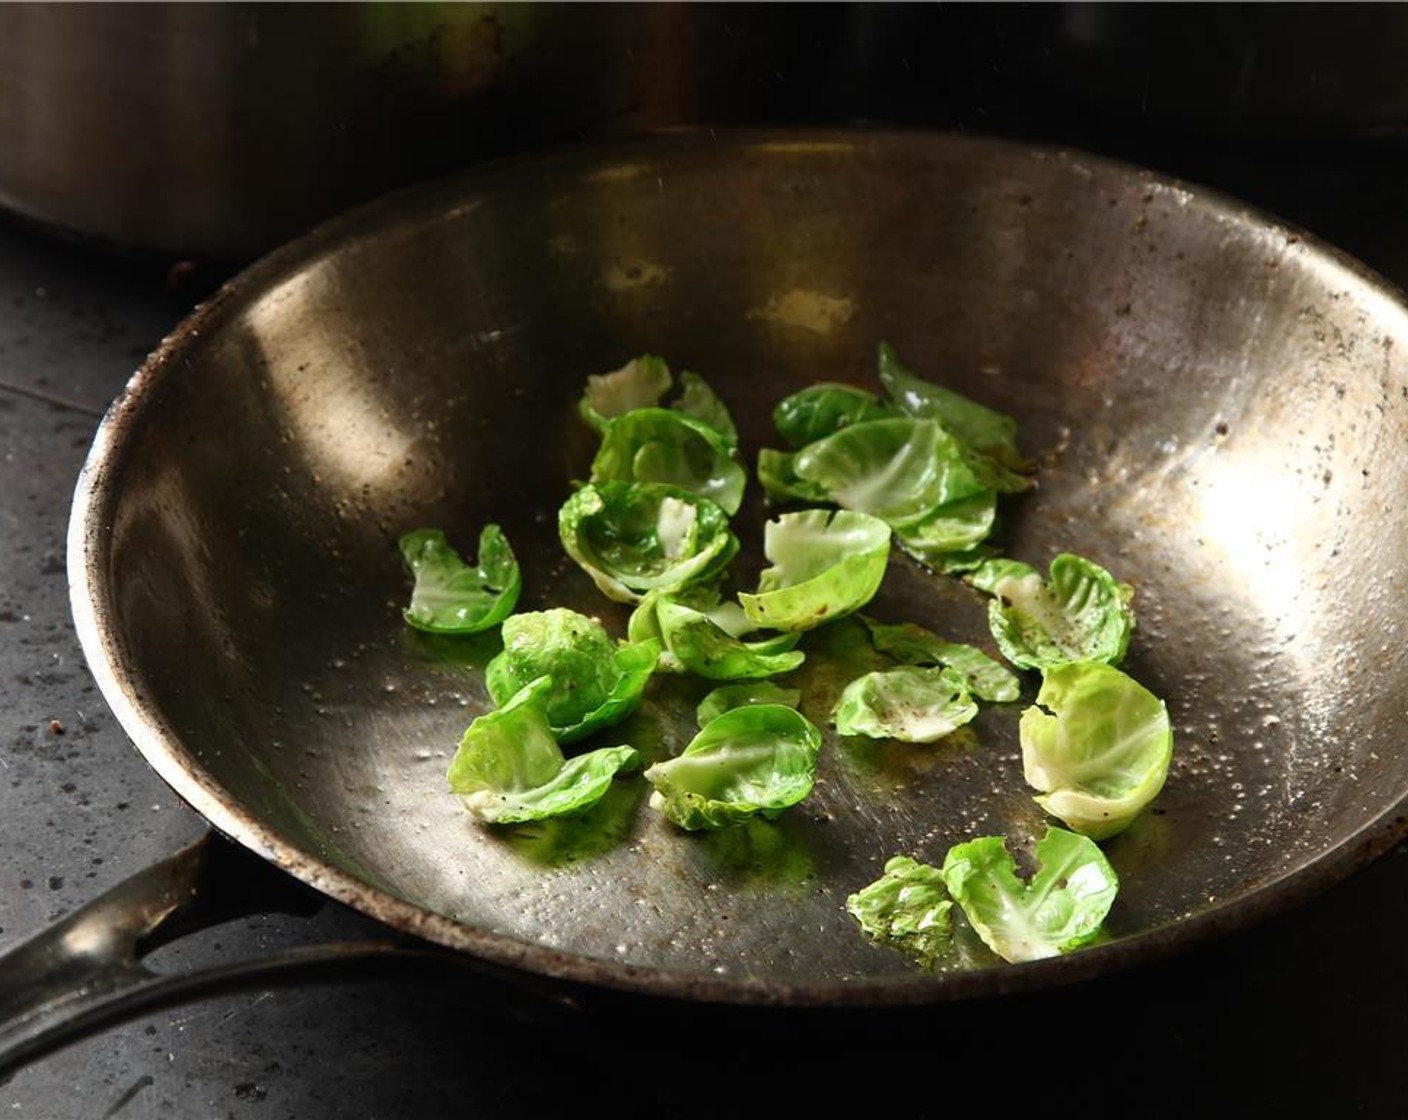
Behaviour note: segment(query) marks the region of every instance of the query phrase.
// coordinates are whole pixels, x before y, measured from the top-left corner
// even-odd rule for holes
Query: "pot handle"
[[[326,901],[315,892],[211,830],[165,860],[133,874],[66,917],[41,930],[0,957],[0,1082],[27,1062],[138,1014],[261,982],[286,982],[347,973],[365,979],[369,968],[465,967],[481,977],[510,983],[515,995],[528,994],[556,1012],[579,1010],[568,993],[545,982],[420,941],[371,940],[308,946],[181,974],[160,974],[143,964],[142,957],[186,935],[239,917],[278,912],[311,917]]]

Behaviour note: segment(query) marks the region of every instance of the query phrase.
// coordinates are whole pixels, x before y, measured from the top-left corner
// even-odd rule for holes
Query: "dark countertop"
[[[1408,1105],[1408,1076],[1399,1051],[1408,1033],[1408,848],[1398,847],[1295,911],[1176,959],[1064,990],[888,1014],[803,1015],[613,1003],[580,1021],[541,1017],[442,969],[250,985],[139,1016],[31,1062],[0,1086],[0,1111],[19,1120],[158,1117],[252,1120],[554,1115],[599,1100],[637,1115],[803,1114],[850,1099],[882,1114],[946,1116],[974,1093],[981,1108],[993,1087],[1012,1111],[1158,1113],[1242,1101],[1259,1111],[1329,1109],[1331,1115],[1401,1116]],[[132,260],[8,219],[0,220],[0,844],[0,952],[203,833],[203,822],[167,789],[128,742],[87,673],[69,615],[64,537],[73,486],[101,413],[141,361],[204,293],[208,274],[174,277],[165,261]],[[1401,204],[1408,156],[1392,138],[1332,148],[1228,143],[1177,150],[1129,145],[1113,151],[1258,203],[1408,283],[1408,227]],[[382,937],[378,924],[329,903],[310,918],[276,914],[243,918],[159,952],[154,967],[173,971],[260,955],[283,947]]]

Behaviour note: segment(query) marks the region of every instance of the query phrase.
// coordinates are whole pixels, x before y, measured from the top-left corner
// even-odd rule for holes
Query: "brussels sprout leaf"
[[[708,424],[667,408],[634,409],[608,422],[591,467],[590,483],[633,482],[664,483],[711,499],[729,515],[736,513],[741,503],[748,475],[727,440]]]
[[[675,591],[665,592],[654,590],[646,591],[629,616],[627,627],[627,639],[634,642],[650,638],[656,639],[662,646],[659,668],[674,672],[684,672],[684,667],[668,649],[658,613],[658,606],[666,600],[689,608],[705,617],[728,637],[740,639],[757,629],[744,613],[740,604],[733,600],[723,601],[717,579],[689,584]]]
[[[990,594],[989,625],[994,638],[1006,658],[1018,667],[1042,669],[1071,660],[1095,660],[1117,666],[1126,654],[1135,622],[1132,606],[1133,590],[1093,561],[1064,552],[1051,561],[1048,578],[1043,580],[1039,572],[1021,562],[1003,559],[988,561],[969,575],[969,582]]]
[[[895,532],[897,542],[906,553],[927,566],[941,569],[950,566],[953,559],[981,545],[991,534],[997,522],[997,492],[990,490],[981,491],[935,507],[917,521],[897,528]]]
[[[399,537],[399,551],[414,580],[410,603],[402,612],[409,625],[421,630],[444,634],[466,634],[486,630],[500,622],[513,611],[521,591],[521,574],[514,554],[499,525],[490,523],[480,531],[478,565],[468,566],[438,529],[418,529]]]
[[[883,521],[867,514],[842,510],[804,510],[782,514],[767,523],[764,530],[764,553],[772,565],[761,572],[756,593],[740,593],[738,598],[748,618],[758,627],[781,631],[805,631],[846,615],[864,606],[876,594],[888,565],[891,530]]]
[[[731,414],[722,400],[702,376],[689,371],[682,371],[680,375],[681,396],[672,406],[686,416],[701,422],[719,434],[729,446],[736,447],[739,441],[736,425]]]
[[[887,738],[914,743],[932,743],[972,720],[978,712],[978,705],[969,692],[965,677],[946,667],[900,666],[895,668],[869,672],[849,683],[842,692],[833,712],[833,723],[840,734]]]
[[[603,796],[616,774],[640,766],[639,752],[627,745],[597,749],[566,760],[550,728],[543,700],[552,683],[545,677],[529,683],[500,707],[475,719],[465,732],[447,772],[448,784],[471,815],[486,823],[505,824],[579,813],[592,806]]]
[[[1026,883],[1017,874],[1015,862],[1002,836],[981,837],[950,848],[942,868],[946,888],[982,941],[1007,962],[1021,962],[1055,956],[1087,944],[1099,936],[1118,889],[1118,877],[1097,844],[1092,839],[1052,826],[1034,848],[1037,870]]]
[[[1017,675],[1005,666],[974,646],[945,640],[926,628],[914,623],[885,624],[863,615],[862,620],[869,630],[873,644],[878,651],[906,664],[946,666],[960,673],[975,697],[992,702],[1007,702],[1019,699],[1021,682]]]
[[[899,949],[928,971],[952,945],[952,903],[940,869],[920,862],[908,856],[898,855],[887,860],[881,877],[847,898],[846,909],[859,923],[863,931],[876,943]]]
[[[919,378],[901,364],[892,346],[887,342],[880,342],[878,356],[878,377],[889,398],[899,408],[909,415],[937,419],[951,432],[974,450],[1011,472],[1024,472],[1031,466],[1016,445],[1016,421],[1011,417],[988,408],[948,388]]]
[[[777,431],[791,448],[797,449],[824,438],[854,423],[901,415],[898,407],[861,388],[837,382],[820,382],[789,395],[774,407],[773,420]]]
[[[622,644],[612,640],[599,620],[562,607],[511,615],[502,625],[503,648],[486,666],[486,685],[492,699],[500,705],[536,678],[548,676],[552,682],[541,701],[556,739],[562,745],[575,742],[600,729],[623,720],[638,708],[646,685],[654,669],[661,649],[659,640]]]
[[[581,487],[570,496],[559,512],[559,535],[566,551],[591,577],[606,596],[618,602],[637,603],[647,590],[677,590],[689,584],[703,582],[720,573],[737,552],[740,544],[729,526],[728,517],[716,503],[689,491],[659,483],[608,482]]]
[[[805,660],[805,653],[794,648],[801,634],[795,632],[782,632],[760,640],[749,642],[733,636],[702,612],[663,595],[655,604],[656,617],[665,648],[672,659],[684,670],[706,679],[732,680],[768,677],[797,668]]]
[[[773,501],[779,503],[800,502],[814,505],[833,504],[829,492],[820,484],[800,479],[795,472],[796,453],[765,448],[757,453],[757,477],[766,495]]]
[[[696,831],[726,828],[758,815],[770,820],[811,793],[821,741],[820,731],[795,709],[781,704],[758,704],[729,709],[706,724],[678,756],[646,768],[645,777],[654,787],[649,804],[683,829]]]
[[[612,419],[639,408],[656,407],[672,385],[672,377],[667,363],[660,357],[647,354],[636,357],[617,370],[604,374],[587,376],[585,392],[579,403],[579,411],[588,424],[600,434]]]
[[[672,388],[674,381],[668,365],[662,358],[649,354],[636,357],[619,369],[607,374],[588,376],[585,391],[579,403],[579,411],[588,424],[600,434],[605,432],[610,421],[631,411],[660,407]],[[730,445],[738,445],[736,424],[722,399],[699,374],[683,370],[679,376],[679,396],[669,407],[710,427]]]
[[[1099,662],[1069,662],[1046,669],[1035,703],[1021,715],[1019,729],[1025,780],[1039,791],[1037,803],[1073,830],[1101,841],[1125,829],[1162,789],[1170,765],[1173,743],[1171,726],[1164,702],[1119,669]]]
[[[800,705],[801,693],[800,689],[785,688],[767,679],[758,679],[723,685],[713,689],[703,697],[696,708],[696,719],[701,728],[715,718],[732,709],[755,704],[781,704],[795,709]]]
[[[965,458],[961,444],[934,420],[900,416],[852,424],[795,452],[791,468],[802,484],[809,483],[825,491],[842,508],[873,514],[896,528],[921,521],[937,507],[973,496],[986,488]]]

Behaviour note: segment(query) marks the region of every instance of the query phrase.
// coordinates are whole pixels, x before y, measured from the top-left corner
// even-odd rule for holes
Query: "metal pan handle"
[[[143,964],[145,955],[188,934],[237,918],[273,912],[312,915],[325,903],[319,895],[210,830],[176,854],[127,878],[68,916],[36,933],[0,958],[0,1079],[47,1053],[142,1013],[261,983],[281,983],[354,974],[365,980],[369,969],[465,968],[482,978],[510,983],[516,999],[527,993],[558,1012],[576,1009],[569,995],[559,988],[422,942],[372,940],[308,946],[180,974],[161,974]]]

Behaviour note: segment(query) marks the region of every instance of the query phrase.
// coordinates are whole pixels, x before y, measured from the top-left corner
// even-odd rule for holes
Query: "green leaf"
[[[1099,841],[1124,830],[1164,787],[1173,749],[1172,729],[1164,702],[1121,670],[1099,662],[1070,662],[1046,668],[1036,702],[1021,715],[1019,730],[1025,779],[1039,792],[1037,803],[1072,829]]]
[[[579,411],[588,424],[603,435],[611,421],[629,412],[660,407],[675,386],[674,378],[667,363],[660,357],[646,354],[635,358],[619,369],[606,374],[588,376],[585,391],[579,403]],[[669,406],[684,415],[711,428],[732,447],[739,443],[736,425],[723,401],[701,376],[688,370],[679,375],[679,395]]]
[[[832,501],[846,509],[872,514],[896,528],[920,522],[936,508],[975,495],[986,488],[965,457],[963,446],[936,421],[909,416],[854,423],[797,451],[791,467],[799,481],[822,489]]]
[[[905,552],[925,565],[937,568],[948,564],[952,558],[960,557],[983,543],[992,533],[997,521],[997,492],[990,490],[981,491],[935,507],[917,521],[895,529],[896,541]]]
[[[934,418],[966,444],[995,464],[1011,472],[1026,472],[1031,465],[1017,448],[1015,420],[946,387],[919,378],[901,364],[892,346],[886,342],[880,342],[878,358],[878,377],[890,401],[909,416]]]
[[[612,639],[599,620],[562,607],[511,615],[502,625],[503,648],[486,666],[486,687],[494,702],[501,705],[530,682],[547,675],[552,683],[541,700],[554,735],[560,744],[574,743],[594,731],[621,721],[637,709],[661,651],[659,640],[622,644]]]
[[[998,549],[985,543],[959,552],[933,554],[914,557],[937,574],[963,577],[986,564],[999,555]]]
[[[739,442],[737,428],[730,412],[722,400],[702,376],[689,371],[682,371],[680,375],[681,395],[672,406],[686,416],[703,423],[721,436],[730,447],[736,448]]]
[[[579,411],[586,422],[600,434],[612,419],[639,408],[655,407],[672,385],[672,377],[667,363],[660,357],[647,354],[633,359],[617,370],[604,374],[587,376],[585,392],[579,403]]]
[[[1132,606],[1133,590],[1094,562],[1069,552],[1054,557],[1046,580],[1034,569],[1017,561],[1001,560],[985,563],[970,576],[970,583],[989,593],[989,625],[994,638],[1006,658],[1019,668],[1047,668],[1067,661],[1092,660],[1118,665],[1126,654],[1135,622]]]
[[[731,680],[769,677],[796,669],[805,659],[805,653],[794,648],[800,636],[797,632],[784,632],[751,642],[734,637],[704,613],[663,595],[655,604],[656,617],[665,649],[682,669],[707,679]]]
[[[647,408],[632,410],[608,422],[592,464],[590,483],[621,482],[664,483],[708,498],[730,515],[739,510],[748,475],[727,440],[709,425],[671,409]]]
[[[899,409],[866,390],[848,384],[833,382],[820,382],[787,396],[773,408],[773,422],[778,432],[792,449],[796,449],[831,435],[845,427],[855,423],[899,415]]]
[[[973,719],[979,711],[963,676],[948,667],[906,666],[868,672],[847,685],[834,708],[832,721],[841,735],[863,735],[915,743],[935,742]]]
[[[640,754],[630,746],[603,748],[566,760],[551,730],[542,700],[552,684],[545,676],[527,685],[499,708],[475,719],[465,732],[447,772],[448,784],[471,815],[488,824],[507,824],[578,813],[590,808],[603,796],[617,773],[640,766]]]
[[[748,618],[758,627],[780,631],[807,631],[860,609],[875,595],[884,577],[889,558],[891,531],[884,521],[867,514],[842,510],[804,510],[782,514],[767,523],[764,530],[764,555],[772,564],[761,572],[756,593],[740,593],[738,598]]]
[[[647,684],[658,666],[661,647],[657,641],[619,644],[613,658],[617,674],[616,682],[603,703],[585,714],[574,724],[554,729],[560,743],[564,745],[575,743],[607,727],[620,723],[640,707]]]
[[[782,687],[767,679],[758,679],[723,685],[713,689],[702,698],[696,709],[696,721],[701,728],[715,718],[732,709],[757,704],[781,704],[795,709],[800,705],[801,693],[800,689]]]
[[[794,708],[778,704],[757,704],[728,710],[705,725],[680,755],[647,768],[644,775],[654,788],[649,804],[685,830],[709,830],[733,826],[757,815],[770,820],[804,799],[813,787],[821,738],[820,731]]]
[[[661,646],[659,669],[674,672],[684,672],[684,666],[669,652],[656,608],[665,600],[686,606],[705,615],[715,626],[731,637],[739,638],[758,629],[748,620],[737,601],[722,601],[718,579],[690,584],[672,592],[646,591],[629,615],[627,626],[627,639],[636,642],[654,638]]]
[[[498,624],[514,609],[521,591],[521,574],[514,554],[499,525],[490,523],[480,531],[478,564],[467,565],[439,529],[420,529],[405,534],[399,538],[399,551],[414,581],[409,605],[403,611],[403,618],[416,629],[440,634],[465,634],[479,632]]]
[[[914,623],[884,624],[868,617],[862,617],[876,650],[905,664],[946,666],[961,674],[974,696],[991,702],[1009,702],[1019,698],[1021,682],[1018,676],[1005,666],[974,646],[945,640],[926,628]]]
[[[1026,883],[1018,876],[1014,859],[1001,836],[982,837],[951,847],[943,864],[943,878],[949,892],[984,943],[1007,962],[1020,962],[1052,957],[1086,945],[1098,937],[1118,891],[1118,877],[1097,844],[1088,838],[1053,826],[1035,846],[1036,871]]]
[[[739,541],[730,528],[727,515],[717,504],[690,491],[658,483],[611,482],[579,487],[567,500],[559,512],[559,535],[566,551],[608,597],[618,602],[637,603],[648,590],[674,591],[696,582],[705,582],[719,574],[738,551]]]
[[[952,901],[945,886],[942,870],[904,855],[897,855],[887,860],[882,876],[847,898],[846,909],[859,923],[864,933],[878,944],[899,949],[928,971],[952,946]]]
[[[757,454],[757,475],[759,482],[768,498],[777,503],[834,504],[827,490],[821,485],[800,479],[795,472],[796,453],[767,448],[763,448]]]

